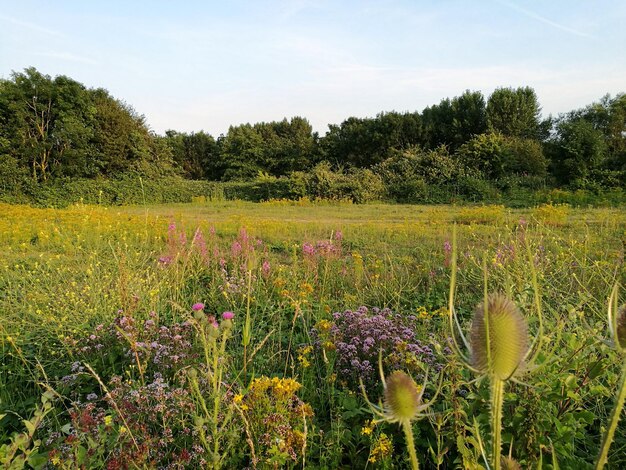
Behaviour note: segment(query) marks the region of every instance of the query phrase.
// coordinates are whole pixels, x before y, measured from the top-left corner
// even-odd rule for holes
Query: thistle
[[[595,466],[595,470],[601,470],[607,462],[609,449],[613,440],[626,397],[626,304],[617,309],[619,292],[618,285],[615,285],[609,298],[608,307],[608,323],[614,346],[622,360],[622,368],[615,405],[612,412],[607,429],[604,436],[600,453]]]
[[[488,377],[490,383],[492,450],[491,465],[496,470],[502,469],[501,444],[501,429],[504,388],[507,381],[512,380],[524,370],[527,364],[534,362],[540,350],[543,331],[540,299],[538,291],[538,283],[529,246],[527,245],[535,294],[535,306],[538,314],[539,326],[537,334],[531,346],[528,345],[528,329],[525,319],[513,301],[501,294],[488,295],[486,258],[483,263],[484,279],[484,302],[478,305],[475,311],[468,341],[464,335],[454,309],[454,297],[456,277],[457,248],[456,243],[456,225],[453,232],[452,268],[449,301],[449,318],[453,349],[464,365],[481,377]],[[468,354],[463,352],[456,337],[460,338]]]
[[[414,470],[420,469],[416,453],[412,428],[412,422],[424,416],[424,411],[433,403],[439,392],[442,384],[441,379],[434,397],[428,402],[424,403],[422,399],[429,375],[426,373],[423,385],[419,387],[410,376],[402,371],[393,371],[386,380],[382,369],[382,356],[379,354],[379,370],[384,389],[384,403],[380,405],[373,405],[368,398],[362,381],[361,388],[366,401],[374,415],[379,417],[371,423],[377,423],[383,421],[400,424],[405,436],[412,468]]]

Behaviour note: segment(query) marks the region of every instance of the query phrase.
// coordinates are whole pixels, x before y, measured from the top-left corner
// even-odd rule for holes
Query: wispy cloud
[[[73,54],[69,52],[44,52],[36,53],[36,55],[56,59],[73,62],[80,63],[88,65],[97,65],[100,63],[93,59]]]
[[[49,35],[61,37],[66,36],[62,32],[43,27],[38,25],[34,23],[23,21],[16,18],[0,15],[0,20],[7,22],[20,27],[28,29]]]
[[[512,3],[502,0],[495,0],[499,3],[523,14],[526,16],[565,32],[582,37],[594,39],[596,38],[592,35],[575,29],[549,19],[536,13],[531,11]]]

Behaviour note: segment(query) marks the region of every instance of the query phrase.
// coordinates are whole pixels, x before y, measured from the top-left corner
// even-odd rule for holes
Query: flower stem
[[[414,439],[412,430],[412,426],[410,421],[403,421],[402,424],[402,428],[404,432],[406,442],[410,457],[411,464],[412,470],[419,470],[419,464],[417,459],[416,452],[414,444]]]
[[[500,470],[501,466],[501,427],[504,390],[504,386],[505,382],[495,375],[492,375],[491,379],[491,420],[492,442],[492,464],[494,470]]]
[[[608,427],[605,433],[601,449],[595,468],[597,470],[602,470],[607,462],[608,452],[612,442],[620,417],[626,397],[626,357],[623,360],[619,387],[615,405],[612,411]]]

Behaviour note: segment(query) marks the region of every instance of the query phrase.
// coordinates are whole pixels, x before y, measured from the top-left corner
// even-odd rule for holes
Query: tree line
[[[485,181],[508,185],[513,178],[519,184],[590,189],[597,188],[623,187],[626,183],[626,95],[606,96],[584,108],[553,117],[543,117],[535,91],[528,87],[497,89],[487,98],[479,91],[468,91],[416,112],[384,112],[370,118],[349,117],[340,124],[331,124],[323,137],[314,131],[306,118],[296,117],[279,121],[231,126],[226,134],[216,138],[205,132],[184,133],[170,130],[159,136],[150,130],[144,118],[125,102],[113,97],[104,88],[91,89],[66,76],[51,77],[29,68],[0,81],[0,177],[4,188],[25,179],[39,183],[66,178],[108,178],[135,173],[152,177],[179,175],[189,179],[216,181],[246,181],[260,178],[280,178],[315,169],[318,174],[375,175],[399,201],[421,184],[443,184],[461,181]]]

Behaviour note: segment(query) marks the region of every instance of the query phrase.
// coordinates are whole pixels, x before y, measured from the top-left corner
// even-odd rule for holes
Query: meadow
[[[499,205],[467,206],[362,205],[306,200],[256,203],[233,201],[145,206],[105,207],[79,204],[60,210],[0,204],[0,461],[7,468],[416,468],[594,468],[602,447],[608,449],[607,468],[626,467],[626,425],[612,426],[615,395],[625,387],[620,377],[624,360],[618,334],[626,335],[626,324],[608,325],[609,298],[619,304],[614,285],[625,284],[626,211],[619,208],[580,209],[564,205],[548,205],[512,210]],[[516,323],[504,325],[504,350],[512,344],[534,353],[515,363],[511,373],[495,380],[489,351],[487,369],[481,370],[476,350],[469,356],[458,332],[451,331],[451,303],[461,330],[473,342],[472,316],[488,293],[502,293],[516,305],[526,325],[516,332]],[[404,400],[413,393],[419,409]],[[605,446],[607,428],[615,432]]]

